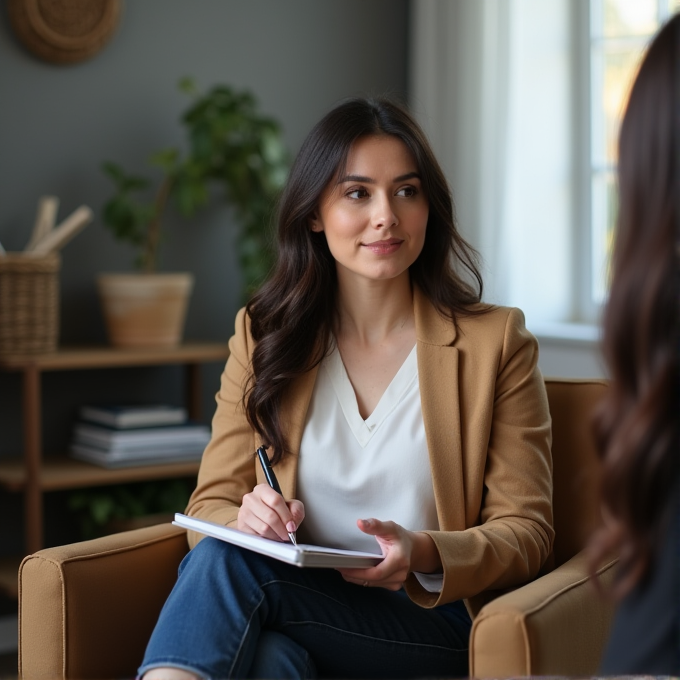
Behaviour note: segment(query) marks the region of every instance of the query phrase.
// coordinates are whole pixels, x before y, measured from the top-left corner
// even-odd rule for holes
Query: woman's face
[[[311,222],[312,231],[325,233],[329,248],[335,259],[340,283],[351,277],[357,279],[386,280],[405,275],[423,248],[429,209],[428,201],[422,189],[421,181],[414,158],[404,143],[396,137],[385,135],[361,137],[351,147],[343,176],[335,178],[323,192],[318,209]]]

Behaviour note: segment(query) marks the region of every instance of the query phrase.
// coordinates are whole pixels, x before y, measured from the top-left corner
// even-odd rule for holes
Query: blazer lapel
[[[417,343],[417,354],[422,411],[429,453],[440,530],[465,530],[465,511],[458,366],[458,350],[452,346],[456,336],[456,330],[452,321],[441,316],[425,296],[416,288],[414,295]]]

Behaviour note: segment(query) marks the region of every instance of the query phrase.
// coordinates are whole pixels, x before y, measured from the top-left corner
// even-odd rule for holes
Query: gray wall
[[[61,197],[60,219],[83,203],[92,207],[98,218],[63,249],[61,278],[61,342],[82,344],[106,341],[94,285],[96,273],[131,269],[132,251],[114,241],[102,225],[98,214],[112,187],[99,169],[103,160],[117,161],[131,171],[145,172],[147,155],[160,148],[182,144],[183,130],[177,120],[189,101],[175,87],[180,77],[192,76],[203,89],[219,82],[254,91],[263,112],[280,120],[288,147],[294,153],[312,124],[339,99],[352,95],[390,93],[406,98],[408,0],[128,0],[118,30],[107,47],[90,61],[68,66],[49,65],[32,56],[13,38],[4,7],[0,15],[0,240],[7,250],[21,250],[28,240],[39,195],[52,194]],[[240,300],[240,280],[233,247],[235,226],[228,209],[216,202],[190,222],[170,214],[169,241],[162,250],[162,269],[194,271],[196,284],[187,321],[186,338],[227,341]],[[89,400],[161,399],[173,402],[181,401],[181,375],[175,368],[49,374],[44,381],[45,451],[64,451],[77,405]],[[0,456],[17,455],[21,449],[18,375],[0,374]],[[210,417],[221,366],[204,369],[206,419]],[[18,497],[0,491],[0,506],[20,525],[21,507]]]

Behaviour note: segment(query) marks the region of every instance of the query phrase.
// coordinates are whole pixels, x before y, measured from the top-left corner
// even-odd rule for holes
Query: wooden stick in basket
[[[93,212],[88,206],[81,206],[68,217],[39,241],[28,254],[40,255],[53,252],[59,249],[91,221],[93,217]]]
[[[33,249],[39,241],[49,233],[53,228],[55,224],[59,203],[59,199],[54,196],[42,196],[39,200],[36,218],[30,240],[25,249],[28,251]]]

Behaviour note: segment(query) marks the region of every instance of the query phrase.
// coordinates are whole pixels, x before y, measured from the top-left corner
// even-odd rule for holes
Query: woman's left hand
[[[433,540],[426,533],[409,531],[391,521],[384,522],[376,519],[357,520],[357,527],[363,532],[375,536],[384,556],[384,560],[374,567],[363,569],[338,569],[345,580],[362,586],[381,587],[395,591],[400,590],[409,573],[413,571],[432,573],[441,569],[440,557]]]

